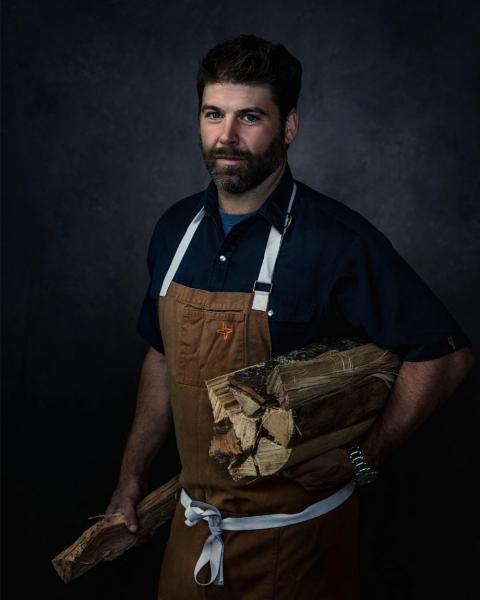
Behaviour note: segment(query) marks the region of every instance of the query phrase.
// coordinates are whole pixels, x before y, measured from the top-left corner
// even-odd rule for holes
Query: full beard
[[[271,142],[265,152],[255,155],[247,151],[242,151],[232,148],[226,148],[206,150],[201,143],[201,148],[206,167],[217,188],[231,194],[240,194],[248,191],[256,187],[261,183],[282,164],[286,156],[287,148],[281,135],[277,135]],[[218,165],[215,159],[223,156],[244,158],[238,165]]]

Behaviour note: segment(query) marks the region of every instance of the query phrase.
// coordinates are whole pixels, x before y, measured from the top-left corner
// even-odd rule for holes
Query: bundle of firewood
[[[236,480],[251,476],[266,476],[314,457],[357,438],[369,428],[383,407],[401,364],[400,357],[365,340],[355,339],[323,339],[319,342],[248,368],[217,377],[206,382],[214,419],[214,432],[209,454],[221,463],[226,463],[231,477]]]
[[[382,408],[401,364],[401,359],[396,355],[364,340],[352,339],[328,339],[278,357],[272,360],[206,381],[214,418],[214,433],[209,454],[228,466],[228,470],[234,481],[245,477],[271,475],[286,467],[302,462],[356,438],[369,428]],[[124,514],[100,515],[102,519],[90,527],[72,544],[52,560],[53,566],[61,578],[68,583],[101,562],[112,560],[132,547],[145,532],[155,530],[171,518],[177,501],[178,477],[174,478],[145,497],[136,508],[140,527],[138,532],[130,533],[126,527]]]

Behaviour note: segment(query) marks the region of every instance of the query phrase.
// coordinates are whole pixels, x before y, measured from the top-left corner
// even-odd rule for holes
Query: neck
[[[219,207],[223,212],[231,214],[244,214],[255,211],[263,204],[279,183],[282,177],[286,167],[286,161],[285,161],[260,184],[255,188],[241,194],[231,194],[219,189],[218,192],[218,201]]]

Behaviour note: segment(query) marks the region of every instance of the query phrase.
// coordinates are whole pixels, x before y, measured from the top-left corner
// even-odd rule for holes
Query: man
[[[216,45],[204,58],[197,73],[201,150],[212,181],[206,190],[176,203],[162,215],[153,233],[148,258],[151,280],[139,321],[139,332],[151,343],[142,368],[135,418],[123,459],[119,481],[106,513],[124,512],[131,532],[138,528],[134,505],[147,493],[147,468],[174,425],[181,462],[182,503],[178,501],[160,575],[159,598],[239,598],[246,600],[297,598],[352,600],[359,597],[357,546],[357,499],[354,485],[372,481],[384,460],[401,445],[457,387],[473,364],[471,344],[447,310],[376,228],[354,211],[292,179],[286,154],[300,127],[297,107],[302,66],[284,47],[249,35]],[[399,354],[404,361],[384,412],[371,429],[352,447],[333,450],[277,476],[233,482],[225,469],[207,455],[214,426],[204,380],[303,346],[325,335],[361,334]],[[244,516],[260,516],[256,527],[229,529],[228,523],[245,524]],[[281,526],[272,525],[272,514],[283,515]]]

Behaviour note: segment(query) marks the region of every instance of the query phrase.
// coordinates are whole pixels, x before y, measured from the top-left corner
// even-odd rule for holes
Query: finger
[[[124,513],[126,522],[126,526],[132,534],[137,532],[139,528],[137,516],[135,510],[132,505],[127,505],[122,512]]]

